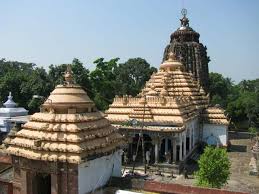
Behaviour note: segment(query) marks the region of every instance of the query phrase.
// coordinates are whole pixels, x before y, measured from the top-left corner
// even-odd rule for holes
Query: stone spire
[[[191,28],[189,24],[189,20],[187,17],[187,10],[183,8],[182,13],[182,17],[180,20],[180,27],[170,35],[170,43],[166,47],[164,51],[163,61],[168,60],[169,52],[174,52],[177,56],[181,56],[180,61],[185,68],[187,72],[191,72],[193,74],[196,81],[200,80],[200,82],[206,92],[208,91],[208,87],[209,81],[208,83],[209,75],[208,64],[210,60],[207,54],[207,49],[199,40],[200,34]]]
[[[15,108],[17,104],[13,101],[13,97],[10,91],[9,94],[8,99],[4,104],[4,106],[7,108]]]

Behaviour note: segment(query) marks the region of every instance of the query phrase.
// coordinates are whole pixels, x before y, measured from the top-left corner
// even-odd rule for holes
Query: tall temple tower
[[[195,78],[206,91],[208,91],[208,83],[209,77],[208,64],[210,60],[207,54],[207,48],[201,43],[199,41],[200,34],[193,30],[189,25],[189,20],[186,16],[187,14],[187,10],[183,8],[182,13],[183,17],[180,19],[181,23],[181,27],[179,27],[176,31],[171,34],[170,39],[170,43],[166,47],[164,52],[163,61],[167,60],[169,52],[174,52],[185,67],[188,72],[192,72]]]

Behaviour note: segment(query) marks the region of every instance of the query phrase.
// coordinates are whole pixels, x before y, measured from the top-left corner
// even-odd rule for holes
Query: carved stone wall
[[[35,185],[34,181],[36,173],[48,173],[51,177],[51,194],[59,194],[57,193],[67,194],[71,193],[76,194],[78,193],[78,170],[77,165],[73,164],[65,163],[61,163],[41,161],[29,160],[24,158],[18,157],[13,157],[14,178],[13,183],[13,194],[34,194]]]

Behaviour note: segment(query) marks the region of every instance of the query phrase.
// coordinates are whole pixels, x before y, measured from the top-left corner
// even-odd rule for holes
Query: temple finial
[[[68,64],[67,67],[66,71],[64,75],[65,80],[66,84],[69,84],[67,85],[72,84],[73,84],[73,74],[71,66],[71,64]]]
[[[183,17],[184,18],[180,19],[181,23],[181,26],[184,27],[189,26],[189,19],[186,17],[187,13],[187,9],[183,8],[181,11]]]
[[[8,100],[4,103],[4,106],[7,108],[12,108],[16,107],[16,103],[13,101],[13,97],[11,92],[9,92]]]
[[[187,13],[187,9],[183,8],[181,11],[181,12],[184,18],[185,16],[186,18]]]

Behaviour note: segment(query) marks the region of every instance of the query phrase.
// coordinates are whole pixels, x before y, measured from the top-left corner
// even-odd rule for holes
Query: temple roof
[[[175,55],[171,53],[168,59],[162,63],[158,72],[153,74],[137,97],[126,96],[120,97],[116,96],[113,103],[112,103],[107,111],[107,118],[114,124],[122,124],[132,119],[135,119],[139,121],[144,121],[146,126],[174,126],[178,128],[185,125],[186,121],[197,116],[200,109],[207,107],[208,102],[208,98],[202,88],[194,79],[191,73],[184,72],[184,67],[177,59]],[[175,129],[171,128],[171,133]]]
[[[228,125],[229,123],[229,122],[226,116],[225,117],[224,109],[222,108],[218,105],[214,106],[211,106],[204,110],[202,114],[203,122],[206,123],[217,124]]]
[[[3,119],[6,119],[6,117],[11,117],[24,116],[28,114],[28,111],[22,107],[17,107],[17,104],[13,101],[13,97],[10,91],[9,93],[8,99],[4,104],[3,103],[4,107],[0,108],[0,117],[3,117]]]
[[[43,104],[40,112],[31,116],[29,122],[23,125],[22,129],[15,134],[15,138],[4,140],[7,146],[7,153],[14,155],[36,160],[68,162],[71,163],[80,163],[89,157],[112,152],[121,146],[124,142],[123,138],[104,116],[101,112],[96,109],[94,104],[83,89],[78,85],[73,82],[72,72],[69,65],[65,75],[65,81],[63,85],[58,85]]]

